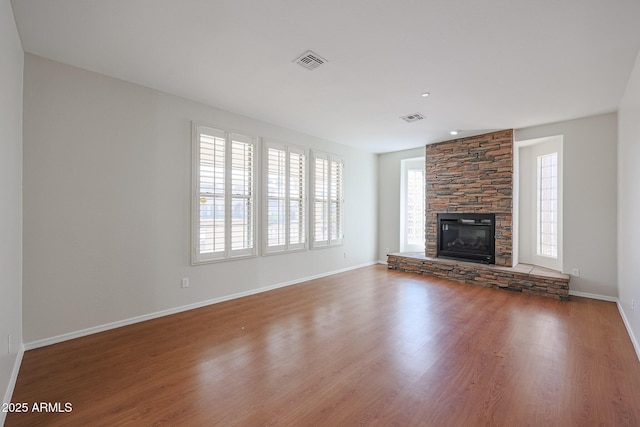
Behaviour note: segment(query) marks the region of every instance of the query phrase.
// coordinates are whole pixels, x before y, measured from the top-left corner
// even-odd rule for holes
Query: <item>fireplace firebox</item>
[[[438,229],[437,234],[437,257],[444,258],[490,264],[495,264],[495,214],[448,213],[444,214],[437,214]]]

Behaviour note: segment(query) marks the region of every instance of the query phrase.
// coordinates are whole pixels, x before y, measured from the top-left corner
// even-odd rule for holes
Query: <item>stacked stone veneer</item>
[[[459,282],[503,289],[523,293],[549,297],[559,300],[569,300],[569,275],[548,271],[530,266],[521,265],[515,268],[511,268],[439,259],[430,259],[426,257],[400,254],[389,254],[387,258],[388,269],[421,274],[426,274]]]
[[[501,266],[512,266],[512,241],[513,157],[513,130],[504,130],[477,136],[453,140],[426,146],[426,184],[427,188],[426,209],[426,256],[435,258],[437,254],[437,213],[496,213],[496,241],[495,264]]]

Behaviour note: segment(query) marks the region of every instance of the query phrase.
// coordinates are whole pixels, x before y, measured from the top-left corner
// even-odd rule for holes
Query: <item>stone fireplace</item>
[[[513,130],[503,130],[482,135],[434,144],[426,146],[426,233],[425,254],[388,254],[387,259],[388,269],[430,275],[460,282],[543,296],[563,300],[569,300],[569,275],[526,264],[513,265],[512,247],[513,213]],[[449,226],[444,232],[451,232],[446,238],[437,232],[443,227],[443,221]],[[487,246],[493,234],[493,260]],[[493,220],[493,230],[485,222],[489,217]],[[454,249],[453,257],[450,249]]]
[[[426,149],[426,184],[427,188],[426,211],[426,256],[436,258],[438,254],[438,214],[495,214],[495,265],[512,267],[512,232],[513,162],[513,130],[504,130],[487,134],[428,145]]]

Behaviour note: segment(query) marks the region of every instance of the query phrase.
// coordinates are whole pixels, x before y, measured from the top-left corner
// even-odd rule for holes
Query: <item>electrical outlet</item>
[[[11,336],[10,332],[7,337],[7,353],[10,354],[11,354],[12,334]]]
[[[631,299],[631,310],[634,311],[635,311],[635,300],[633,299]]]
[[[385,253],[388,255],[390,251],[388,247],[386,248],[385,249]]]
[[[181,287],[184,288],[189,288],[190,284],[189,278],[183,278],[182,280]]]
[[[574,268],[573,270],[572,268],[572,275],[575,277],[580,277],[580,270],[578,268]]]
[[[345,259],[347,258],[347,254],[345,251],[343,255]]]

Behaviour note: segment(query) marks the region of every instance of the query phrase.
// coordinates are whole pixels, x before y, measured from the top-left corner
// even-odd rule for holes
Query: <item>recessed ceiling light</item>
[[[458,133],[458,131],[457,130],[453,130],[449,132],[451,135],[457,135]]]
[[[425,98],[430,96],[430,93],[429,92],[425,92],[421,94],[422,97],[426,97]]]

